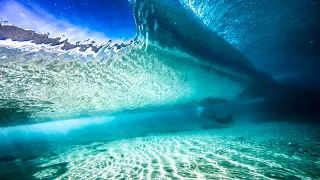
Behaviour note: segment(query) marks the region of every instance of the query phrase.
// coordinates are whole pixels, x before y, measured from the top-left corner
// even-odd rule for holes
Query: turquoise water
[[[292,123],[261,123],[259,124],[250,124],[219,129],[183,131],[173,132],[150,132],[120,139],[106,140],[108,133],[104,136],[100,134],[98,138],[74,141],[66,141],[68,135],[46,143],[36,143],[26,145],[31,150],[25,151],[23,146],[13,151],[7,157],[1,157],[0,178],[5,179],[316,179],[320,178],[320,130],[319,125]]]
[[[75,179],[167,180],[246,179],[320,179],[320,70],[320,43],[320,15],[320,3],[316,0],[264,0],[95,0],[52,0],[48,1],[34,0],[0,0],[0,180]]]

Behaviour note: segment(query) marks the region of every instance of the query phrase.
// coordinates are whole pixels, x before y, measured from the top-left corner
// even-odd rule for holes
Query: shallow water
[[[320,178],[320,130],[319,125],[286,123],[265,123],[263,124],[251,124],[229,128],[171,133],[152,133],[146,136],[129,138],[110,141],[105,141],[102,135],[100,141],[96,139],[92,141],[78,142],[73,143],[60,141],[54,141],[46,147],[39,145],[35,145],[33,150],[14,156],[10,155],[1,158],[0,179],[316,179]]]
[[[100,1],[76,0],[32,1],[26,0],[0,0],[0,180],[67,179],[165,179],[200,179],[320,179],[320,112],[320,80],[319,61],[320,3],[316,0],[295,0],[291,1],[275,0],[258,1],[254,0],[111,0]]]

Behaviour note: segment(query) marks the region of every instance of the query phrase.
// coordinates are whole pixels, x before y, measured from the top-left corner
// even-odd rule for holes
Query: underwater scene
[[[282,179],[292,180],[296,179],[307,180],[320,179],[320,0],[314,0],[49,0],[0,0],[0,180],[72,179],[173,180]]]

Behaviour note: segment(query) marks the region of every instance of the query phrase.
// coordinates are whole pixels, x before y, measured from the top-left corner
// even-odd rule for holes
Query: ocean
[[[291,1],[273,0],[264,1],[244,0],[233,1],[229,0],[98,0],[92,1],[56,0],[48,2],[37,0],[0,0],[0,179],[16,180],[25,179],[262,179],[320,179],[320,77],[319,69],[320,47],[320,3],[315,0],[295,0]]]

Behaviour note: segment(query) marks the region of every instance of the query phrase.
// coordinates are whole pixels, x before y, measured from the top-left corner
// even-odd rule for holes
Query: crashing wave
[[[205,105],[207,101],[229,101],[237,98],[252,89],[257,94],[264,90],[264,85],[273,82],[270,77],[254,68],[247,58],[206,26],[178,1],[135,0],[134,12],[137,28],[137,37],[128,44],[108,44],[100,47],[89,45],[72,44],[65,41],[61,42],[40,34],[32,33],[32,38],[22,42],[13,35],[4,40],[0,40],[0,111],[2,124],[22,123],[21,119],[31,122],[42,122],[46,120],[55,120],[68,117],[83,116],[138,110],[148,110],[156,108],[193,106],[200,103]],[[26,32],[20,28],[18,32]]]

